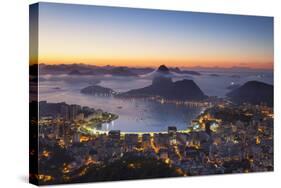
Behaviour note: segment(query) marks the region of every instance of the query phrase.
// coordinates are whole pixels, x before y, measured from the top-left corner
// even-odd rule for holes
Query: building
[[[69,119],[69,106],[65,104],[61,105],[61,107],[60,112],[62,117],[65,121],[69,121],[70,117]]]
[[[125,144],[128,146],[126,147],[132,147],[137,146],[138,142],[138,134],[126,134],[125,137],[124,142],[125,140]]]
[[[146,148],[151,146],[151,138],[150,134],[143,134],[142,137],[142,145],[145,149]]]
[[[76,116],[75,120],[78,121],[83,121],[84,119],[84,113],[78,113]]]
[[[69,118],[71,121],[75,120],[75,119],[77,115],[81,110],[81,106],[73,104],[74,105],[70,105],[69,110]]]
[[[157,133],[159,134],[154,134],[154,139],[153,139],[155,146],[159,148],[168,147],[170,143],[169,140],[169,135],[167,134]]]
[[[171,126],[169,127],[168,128],[168,132],[170,145],[173,145],[177,143],[177,138],[176,140],[177,136],[176,133],[177,135],[177,128],[175,126]]]
[[[168,153],[168,149],[164,148],[162,148],[160,149],[158,154],[160,159],[165,160],[169,158]]]
[[[121,140],[120,139],[120,130],[110,130],[108,134],[110,139],[117,141]]]

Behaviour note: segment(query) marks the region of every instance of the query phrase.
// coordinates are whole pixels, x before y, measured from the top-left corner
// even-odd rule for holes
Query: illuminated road
[[[108,134],[110,132],[108,131],[98,130],[88,127],[83,127],[83,131],[80,126],[78,130],[78,131],[85,134],[96,135],[104,134]],[[161,131],[163,132],[121,132],[120,134],[124,135],[127,134],[136,134],[140,135],[147,134],[166,134],[169,132],[165,131]],[[179,130],[176,132],[183,133],[189,133],[192,131],[189,129],[185,129],[187,130]]]

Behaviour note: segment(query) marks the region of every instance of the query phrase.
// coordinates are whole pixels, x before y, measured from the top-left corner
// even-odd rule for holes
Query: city
[[[118,162],[124,158],[131,157],[160,161],[174,172],[165,176],[186,176],[265,171],[273,171],[273,113],[272,108],[264,105],[255,105],[245,104],[238,106],[227,101],[223,101],[212,105],[190,123],[193,125],[185,130],[177,130],[177,127],[171,126],[166,132],[152,133],[123,133],[118,130],[111,130],[107,132],[91,131],[90,127],[96,127],[99,123],[110,122],[117,118],[115,115],[86,107],[82,107],[78,105],[68,105],[64,103],[59,104],[61,109],[60,113],[49,116],[40,116],[39,123],[39,173],[38,177],[40,184],[65,183],[69,183],[78,182],[88,175],[93,169],[97,170]],[[128,169],[142,168],[142,162],[134,162],[128,163],[128,158],[123,165]],[[114,180],[118,177],[104,177],[103,179],[93,176],[89,181],[95,181]],[[49,104],[44,101],[38,103],[46,108],[46,105],[59,105],[57,104]],[[52,164],[55,156],[57,161],[62,161]],[[157,174],[153,177],[162,177]],[[48,112],[52,114],[55,110]],[[80,130],[84,127],[84,131]],[[122,177],[126,179],[130,177]],[[139,177],[131,177],[134,179]]]

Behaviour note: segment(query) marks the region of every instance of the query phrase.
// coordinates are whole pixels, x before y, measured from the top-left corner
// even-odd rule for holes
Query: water
[[[136,132],[143,131],[141,132],[158,131],[166,131],[169,126],[177,126],[178,129],[186,129],[191,120],[197,116],[200,112],[202,108],[193,108],[182,105],[166,104],[161,104],[161,103],[145,99],[119,99],[112,97],[101,97],[85,95],[80,93],[78,89],[68,89],[52,91],[48,91],[45,86],[44,92],[40,92],[40,100],[46,100],[49,102],[65,102],[69,104],[78,104],[84,106],[88,106],[97,109],[101,109],[104,111],[113,113],[119,115],[119,118],[111,123],[102,126],[102,130],[119,130],[127,132]]]
[[[45,100],[49,102],[65,102],[69,104],[78,104],[82,106],[87,106],[120,115],[118,119],[108,124],[102,125],[102,130],[119,130],[127,132],[136,132],[140,131],[144,132],[155,131],[166,131],[168,126],[175,126],[179,129],[185,129],[189,126],[192,119],[199,115],[202,109],[197,107],[188,107],[184,105],[167,104],[163,104],[153,101],[145,99],[120,99],[112,97],[101,97],[85,95],[80,93],[80,89],[90,85],[89,83],[95,80],[99,80],[99,85],[111,88],[118,92],[122,92],[147,86],[151,84],[151,77],[131,78],[133,77],[115,77],[107,76],[103,77],[85,76],[70,76],[66,75],[54,76],[47,75],[42,77],[49,79],[40,82],[40,91],[39,100]],[[202,90],[206,94],[210,96],[217,96],[224,97],[229,90],[226,89],[231,83],[242,84],[248,81],[253,80],[261,81],[271,84],[273,83],[273,76],[272,72],[248,72],[202,71],[200,76],[174,76],[173,81],[180,80],[184,78],[193,79]],[[210,74],[216,74],[216,76],[210,76]]]

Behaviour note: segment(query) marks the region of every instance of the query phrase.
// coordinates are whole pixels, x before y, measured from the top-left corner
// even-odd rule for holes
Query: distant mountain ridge
[[[79,75],[105,75],[107,74],[115,76],[138,76],[140,75],[149,73],[153,71],[155,69],[149,68],[140,68],[121,66],[108,66],[110,65],[104,66],[89,65],[83,64],[62,64],[56,65],[39,64],[37,67],[33,66],[30,67],[31,70],[36,70],[37,68],[40,70],[40,74],[49,74],[54,75],[58,74]]]
[[[182,70],[177,67],[175,68],[170,68],[171,71],[174,72],[178,74],[183,74],[196,75],[200,75],[202,74],[196,71],[186,70]]]
[[[46,64],[38,64],[30,66],[30,70],[36,69],[40,70],[40,74],[58,74],[79,75],[101,75],[110,74],[114,76],[139,76],[154,72],[154,69],[149,67],[137,67],[115,66],[109,66],[111,65],[101,66],[92,65],[77,63],[75,64],[56,64],[52,65]],[[186,70],[181,70],[177,67],[168,69],[165,65],[161,65],[158,71],[155,72],[157,72],[164,73],[165,71],[171,73],[175,73],[185,75],[183,74],[196,75],[201,75],[199,72]]]

